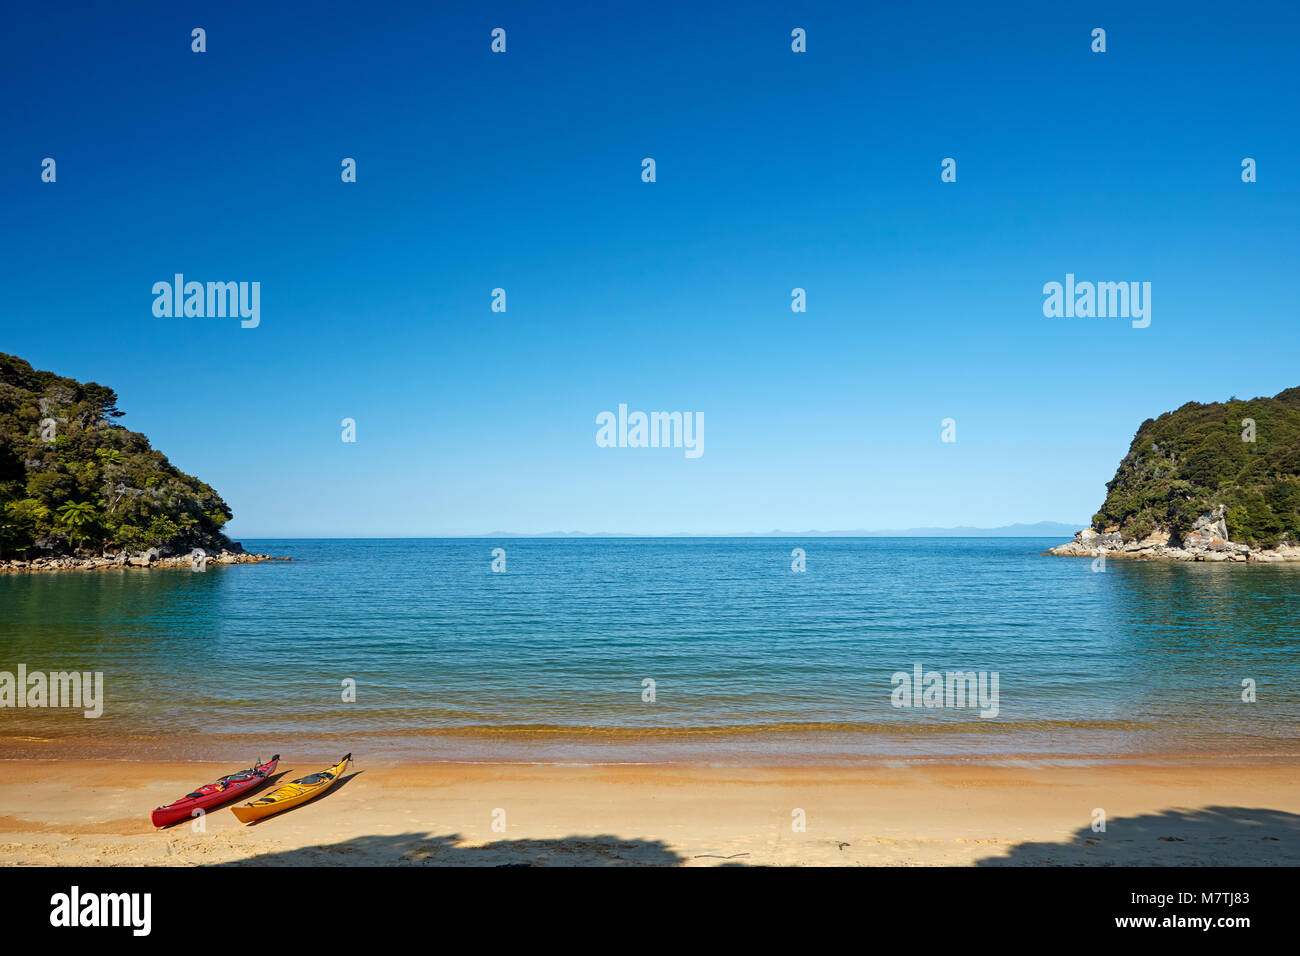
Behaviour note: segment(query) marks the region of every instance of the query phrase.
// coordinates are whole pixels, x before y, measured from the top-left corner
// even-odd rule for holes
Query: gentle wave
[[[1139,730],[1142,725],[1131,721],[1113,720],[1108,721],[1088,720],[1005,722],[976,720],[921,723],[811,722],[794,722],[763,724],[734,724],[707,726],[654,726],[642,727],[545,724],[521,725],[473,725],[421,728],[399,728],[354,732],[350,735],[364,738],[444,736],[538,738],[601,738],[632,741],[639,740],[817,734],[873,734],[902,736],[944,734],[1012,733],[1025,731],[1046,732],[1057,730]]]

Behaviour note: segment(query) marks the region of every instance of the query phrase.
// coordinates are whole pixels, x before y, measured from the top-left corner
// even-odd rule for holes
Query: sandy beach
[[[147,819],[150,810],[235,767],[223,765],[87,760],[6,761],[0,764],[0,865],[184,865],[207,864],[306,865],[1008,865],[1300,865],[1300,777],[1293,764],[1190,759],[1185,761],[1063,765],[924,764],[821,767],[602,766],[467,764],[358,765],[324,798],[250,826],[241,826],[225,807],[208,814],[204,833],[186,824],[156,832]],[[320,768],[282,760],[278,779],[285,780]],[[1106,811],[1106,832],[1091,829],[1097,807]],[[795,831],[796,810],[803,812],[807,830]],[[504,831],[493,831],[493,820],[504,812]]]

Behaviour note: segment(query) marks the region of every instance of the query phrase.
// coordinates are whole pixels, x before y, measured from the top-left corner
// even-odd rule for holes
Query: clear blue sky
[[[423,535],[567,530],[655,533],[870,528],[1089,519],[1140,421],[1186,402],[1270,394],[1300,383],[1298,49],[1296,5],[1027,5],[749,3],[718,11],[696,3],[562,4],[244,5],[12,5],[0,41],[1,348],[44,368],[117,388],[128,425],[223,494],[234,510],[233,536]],[[597,448],[595,416],[618,406],[703,412],[706,452]],[[261,281],[261,327],[215,318],[154,318],[151,286],[179,272],[199,281]],[[1152,321],[1044,318],[1042,285],[1070,273],[1089,280],[1152,282]],[[507,29],[507,54],[489,52],[491,28]],[[357,158],[358,183],[340,182],[341,158]],[[791,288],[807,289],[808,313],[790,312]],[[1258,183],[1241,183],[1242,157],[1258,160]],[[792,28],[807,29],[808,53],[790,52]],[[942,158],[957,159],[958,182],[940,183]],[[208,53],[189,51],[194,26],[206,28]],[[507,289],[508,312],[490,312],[492,288]],[[57,159],[57,183],[40,182],[40,161]],[[658,182],[641,182],[642,157],[656,158]],[[1107,29],[1107,53],[1092,54],[1090,31]],[[340,441],[342,418],[357,419],[357,443]],[[957,420],[957,443],[939,441],[944,417]]]

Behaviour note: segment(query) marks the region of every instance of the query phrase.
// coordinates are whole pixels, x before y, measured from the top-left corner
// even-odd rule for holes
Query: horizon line
[[[1052,537],[1062,534],[1072,535],[1080,528],[1089,526],[1087,522],[1076,524],[1061,522],[1036,522],[984,528],[970,526],[928,527],[905,529],[823,531],[814,529],[805,531],[787,531],[776,529],[764,532],[679,532],[663,533],[562,531],[540,532],[497,531],[481,533],[393,534],[368,535],[364,534],[241,534],[236,537],[252,540],[420,540],[566,538],[628,538],[653,539],[698,538],[887,538],[1019,537],[1024,538]],[[1021,529],[1028,533],[1013,533]]]

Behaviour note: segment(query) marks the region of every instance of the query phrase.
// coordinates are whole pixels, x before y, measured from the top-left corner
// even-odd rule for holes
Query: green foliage
[[[82,543],[89,539],[99,517],[94,505],[87,502],[65,502],[57,508],[58,517],[56,525],[67,532],[70,539],[75,543]]]
[[[215,549],[232,546],[220,530],[232,516],[229,508],[210,486],[178,470],[141,435],[113,422],[121,416],[115,391],[103,385],[79,382],[37,369],[15,356],[0,353],[0,557],[158,548],[165,553],[204,547]]]
[[[1092,521],[1097,530],[1119,529],[1126,538],[1140,538],[1155,528],[1165,528],[1179,535],[1189,530],[1198,516],[1224,504],[1230,540],[1265,547],[1284,541],[1300,541],[1300,388],[1291,388],[1272,397],[1207,404],[1189,403],[1174,411],[1143,422],[1108,488],[1107,498]],[[1255,441],[1243,440],[1245,418],[1255,421]]]

